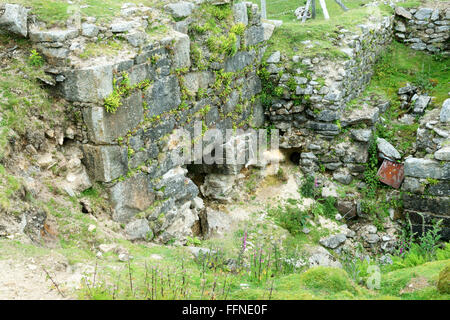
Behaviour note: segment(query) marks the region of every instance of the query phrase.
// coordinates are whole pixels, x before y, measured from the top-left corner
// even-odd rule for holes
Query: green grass
[[[123,4],[128,3],[142,4],[151,7],[160,7],[168,2],[175,2],[173,1],[151,0],[81,0],[77,1],[80,6],[88,6],[79,10],[75,4],[71,5],[64,0],[11,0],[7,3],[18,3],[32,8],[32,13],[37,15],[39,19],[51,25],[62,25],[69,17],[73,16],[73,13],[79,11],[82,17],[96,17],[98,20],[106,22],[110,21],[113,17],[118,15]]]
[[[404,86],[407,82],[423,87],[424,91],[435,97],[434,104],[440,107],[445,99],[448,97],[448,89],[450,82],[450,58],[432,55],[413,50],[402,44],[394,41],[381,58],[379,62],[376,66],[373,78],[366,91],[366,95],[374,94],[378,94],[390,100],[398,100],[397,92],[400,87]]]
[[[268,19],[276,19],[283,20],[283,25],[275,30],[273,35],[269,42],[269,49],[265,55],[268,55],[275,51],[280,51],[289,56],[297,54],[302,57],[315,56],[319,54],[333,58],[339,57],[346,58],[346,55],[333,45],[333,41],[331,37],[336,35],[335,32],[339,26],[351,30],[357,30],[357,25],[364,22],[370,16],[374,16],[383,15],[392,10],[384,5],[377,8],[361,7],[361,5],[369,1],[344,1],[344,3],[350,10],[344,12],[333,0],[327,0],[327,6],[330,17],[329,21],[324,19],[319,5],[318,4],[316,20],[310,19],[303,24],[297,21],[293,13],[289,13],[285,15],[278,15],[277,12],[284,12],[287,10],[295,10],[298,6],[298,1],[292,1],[271,4],[268,0]],[[314,42],[314,48],[308,48],[300,42],[308,40]],[[296,52],[293,48],[297,48]]]
[[[7,141],[13,132],[17,135],[21,135],[25,134],[27,130],[42,130],[42,122],[36,119],[33,115],[47,119],[49,127],[56,122],[57,116],[62,115],[62,110],[58,104],[50,97],[37,78],[44,79],[48,79],[48,77],[44,72],[42,66],[38,64],[39,56],[32,52],[31,47],[27,41],[21,40],[16,40],[6,35],[0,35],[0,47],[5,48],[9,48],[18,45],[18,50],[22,53],[9,60],[7,66],[1,69],[0,74],[0,109],[2,116],[0,131],[0,159],[4,156]]]
[[[381,100],[387,100],[391,102],[391,106],[383,116],[384,122],[377,125],[377,135],[388,140],[405,155],[410,153],[416,140],[416,132],[419,125],[417,121],[412,124],[404,124],[396,121],[409,110],[400,108],[400,102],[397,95],[398,89],[404,86],[408,83],[418,86],[422,92],[435,97],[428,109],[435,107],[440,108],[444,100],[448,98],[448,90],[450,82],[450,59],[413,50],[403,44],[394,41],[384,54],[380,58],[374,69],[374,74],[371,81],[362,95],[349,103],[347,108],[361,108],[363,104],[362,100],[368,97]]]
[[[434,1],[424,0],[413,0],[411,1],[397,2],[396,5],[401,7],[410,8],[415,8],[419,7],[424,4],[429,4]],[[444,2],[448,2],[448,0],[434,0],[435,3]]]

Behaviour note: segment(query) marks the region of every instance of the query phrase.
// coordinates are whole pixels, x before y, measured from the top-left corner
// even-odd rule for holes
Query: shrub
[[[347,291],[355,294],[355,289],[352,283],[347,274],[344,270],[338,268],[324,267],[320,266],[312,268],[305,272],[300,276],[300,281],[302,285],[309,289],[313,289],[323,291],[330,293],[337,293],[341,291]]]
[[[449,264],[440,272],[439,277],[439,279],[437,285],[438,291],[443,294],[450,294],[450,264]]]
[[[34,49],[30,51],[29,62],[30,65],[33,66],[39,67],[43,66],[44,62],[44,60],[42,56]]]
[[[279,205],[278,207],[269,209],[268,212],[269,216],[273,216],[275,219],[275,221],[278,225],[287,230],[294,235],[300,232],[302,228],[305,224],[306,220],[309,216],[308,212],[303,210],[299,209],[297,205],[296,200],[292,199],[288,199],[288,203],[283,206]]]
[[[309,198],[315,198],[319,193],[318,186],[316,180],[313,176],[307,176],[304,181],[299,191],[302,196],[302,197]]]

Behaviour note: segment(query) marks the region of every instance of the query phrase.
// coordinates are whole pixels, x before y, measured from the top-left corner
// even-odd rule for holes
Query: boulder
[[[196,247],[189,246],[185,248],[193,255],[195,259],[198,259],[207,256],[211,255],[214,252],[208,248]]]
[[[399,16],[403,17],[409,20],[412,19],[412,15],[409,11],[402,7],[398,6],[395,9],[395,14]]]
[[[97,102],[102,100],[110,94],[113,90],[113,65],[105,64],[103,65],[98,65],[82,69],[70,70],[64,73],[65,80],[59,83],[59,89],[64,98],[70,101],[89,102]]]
[[[378,119],[379,115],[379,111],[378,107],[372,108],[367,107],[362,110],[356,109],[353,110],[349,113],[344,115],[341,120],[341,125],[344,127],[351,125],[354,125],[360,123],[366,123],[370,125],[372,125],[376,123]]]
[[[264,41],[266,41],[270,39],[273,33],[276,26],[274,25],[276,24],[264,22],[262,25],[264,32],[263,37]]]
[[[193,230],[195,225],[199,223],[199,216],[194,210],[190,209],[191,204],[190,200],[177,208],[173,208],[165,217],[165,221],[161,229],[165,231],[161,234],[161,239],[163,243],[166,243],[172,239],[176,239],[178,242],[182,243],[186,242],[186,237],[194,237]]]
[[[117,182],[116,184],[108,189],[109,196],[113,209],[112,217],[114,221],[127,222],[138,213],[147,209],[151,206],[155,199],[155,194],[149,183],[148,176],[143,173],[139,173],[125,180]]]
[[[152,233],[147,220],[145,219],[139,219],[129,223],[125,226],[125,231],[129,240],[139,240],[137,239],[151,240],[152,236]]]
[[[121,176],[126,174],[128,170],[128,165],[127,148],[118,146],[97,146],[86,144],[82,146],[84,154],[83,161],[88,169],[90,175],[94,181],[108,182]]]
[[[67,29],[63,30],[57,29],[45,30],[41,30],[36,28],[32,28],[29,33],[30,39],[34,42],[57,42],[59,43],[76,38],[79,35],[79,31],[76,29]]]
[[[20,35],[26,38],[28,34],[27,21],[28,9],[27,9],[20,5],[16,4],[5,4],[4,6],[0,5],[0,29],[3,29],[15,34]],[[2,15],[2,10],[4,11]]]
[[[318,246],[316,246],[311,248],[307,248],[307,250],[310,255],[309,259],[308,260],[310,269],[311,267],[320,266],[331,267],[342,268],[342,266],[340,262],[330,254],[327,250],[322,247]]]
[[[232,222],[230,216],[223,212],[214,210],[210,208],[206,208],[206,219],[202,221],[202,230],[204,230],[207,237],[221,237],[225,235],[231,228]]]
[[[333,173],[333,179],[345,185],[346,185],[350,184],[353,178],[352,177],[350,173],[346,170],[340,170]]]
[[[414,104],[413,113],[418,114],[423,114],[426,108],[431,100],[431,97],[423,95],[420,95],[417,99]]]
[[[320,239],[319,243],[322,245],[327,248],[334,249],[336,248],[345,242],[347,237],[346,236],[346,235],[342,233],[340,234],[334,235],[324,238]]]
[[[382,154],[391,159],[400,159],[401,157],[400,153],[392,146],[389,142],[382,138],[377,138],[377,145],[378,149]]]
[[[446,147],[440,149],[434,153],[434,158],[437,160],[450,161],[450,146],[446,146]]]
[[[99,32],[99,28],[94,24],[88,23],[83,23],[82,26],[82,35],[86,37],[92,38],[97,36]]]
[[[163,8],[166,10],[176,19],[185,18],[192,14],[192,12],[195,7],[196,6],[192,3],[184,1],[179,1],[181,2],[168,4]]]
[[[107,112],[103,106],[96,106],[84,108],[83,113],[83,117],[87,127],[89,138],[96,143],[114,143],[120,137],[124,137],[129,132],[130,128],[134,128],[144,119],[144,113],[141,93],[136,91],[127,97],[122,99],[122,105],[118,107],[115,113]]]
[[[354,129],[352,130],[351,131],[351,135],[356,141],[363,142],[369,142],[372,137],[372,131],[368,129]]]
[[[443,122],[450,122],[450,99],[446,99],[443,104],[442,107],[440,114],[440,121]]]

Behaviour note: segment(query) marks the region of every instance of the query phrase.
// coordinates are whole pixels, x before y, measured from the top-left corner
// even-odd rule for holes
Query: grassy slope
[[[342,1],[350,10],[345,12],[332,0],[326,0],[328,12],[330,16],[330,20],[325,20],[318,1],[317,2],[317,15],[315,20],[310,19],[303,24],[297,21],[293,12],[298,7],[299,2],[294,0],[280,1],[271,1],[267,1],[268,19],[277,19],[283,21],[283,25],[275,30],[274,34],[269,41],[269,47],[266,56],[275,51],[280,51],[285,54],[291,56],[295,54],[292,48],[297,48],[297,54],[305,57],[319,54],[332,57],[347,57],[340,50],[333,45],[333,40],[329,39],[333,34],[337,27],[341,27],[351,30],[356,30],[358,24],[363,23],[370,16],[379,15],[383,15],[392,10],[383,4],[378,8],[361,7],[361,5],[368,3],[368,0],[346,1]],[[313,48],[307,48],[301,42],[307,40],[316,42]],[[253,0],[252,2],[259,4],[259,0]]]
[[[28,7],[32,8],[32,13],[37,15],[39,19],[50,24],[58,24],[65,21],[74,14],[72,13],[78,11],[76,3],[81,7],[80,10],[82,16],[91,16],[103,21],[110,21],[113,16],[117,15],[120,11],[120,9],[124,3],[130,3],[141,4],[152,7],[159,7],[169,2],[174,2],[176,1],[148,0],[82,0],[74,1],[75,4],[70,5],[67,1],[61,0],[8,0],[7,3],[18,3]]]
[[[449,87],[450,83],[450,59],[431,55],[413,50],[402,44],[394,41],[386,53],[380,59],[375,67],[374,74],[371,81],[362,96],[348,103],[350,108],[362,106],[362,100],[369,96],[378,96],[383,100],[387,100],[391,101],[391,106],[383,116],[385,118],[384,125],[378,128],[383,137],[391,141],[403,154],[408,154],[412,146],[416,139],[416,133],[418,126],[417,120],[411,125],[399,123],[397,120],[409,110],[401,109],[397,93],[399,89],[409,83],[422,88],[422,92],[434,97],[433,103],[429,105],[428,109],[442,106],[443,101],[448,98]]]
[[[29,59],[31,47],[27,40],[18,39],[14,39],[6,35],[0,35],[0,48],[10,49],[17,47],[14,57],[10,60],[6,60],[4,65],[0,69],[0,113],[3,117],[0,120],[0,160],[5,152],[6,140],[13,129],[16,134],[22,135],[29,129],[38,129],[43,124],[31,115],[38,115],[43,119],[48,120],[50,127],[53,123],[52,119],[62,115],[62,110],[55,99],[50,98],[46,90],[42,88],[40,83],[36,78],[46,79],[47,77],[41,67],[31,65]]]

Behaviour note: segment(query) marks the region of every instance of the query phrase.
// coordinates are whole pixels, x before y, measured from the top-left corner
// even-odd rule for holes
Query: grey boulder
[[[401,157],[400,153],[392,146],[389,142],[382,138],[377,138],[377,146],[379,151],[387,157],[393,159],[400,159]]]
[[[0,29],[4,29],[8,31],[22,36],[26,38],[28,33],[27,26],[27,18],[28,10],[22,6],[17,4],[6,4],[2,7],[0,4]],[[2,9],[5,10],[2,15]]]

